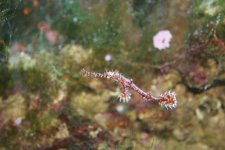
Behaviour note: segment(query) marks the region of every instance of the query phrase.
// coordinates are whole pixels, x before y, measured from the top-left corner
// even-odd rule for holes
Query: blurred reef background
[[[225,150],[225,27],[225,0],[219,0],[122,0],[0,0],[0,150],[127,150],[218,150]],[[145,102],[140,96],[133,92],[129,103],[122,103],[117,100],[118,88],[115,83],[102,79],[86,78],[81,76],[80,71],[83,67],[98,72],[103,72],[107,70],[118,70],[128,78],[132,78],[134,82],[145,91],[149,91],[155,96],[169,90],[175,91],[178,99],[178,107],[173,110],[166,110],[157,105]],[[156,44],[153,39],[158,37],[163,39]],[[158,35],[164,31],[169,34]]]

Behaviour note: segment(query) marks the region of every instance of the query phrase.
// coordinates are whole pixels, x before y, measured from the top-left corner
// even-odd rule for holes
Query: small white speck
[[[74,16],[73,21],[75,24],[78,20],[78,18],[76,17],[75,18]]]
[[[104,60],[108,62],[112,60],[112,56],[110,54],[106,54],[104,58]]]
[[[22,121],[22,118],[20,117],[16,118],[14,121],[15,125],[20,125]]]
[[[123,105],[118,105],[116,108],[117,112],[122,113],[126,110],[126,107]]]

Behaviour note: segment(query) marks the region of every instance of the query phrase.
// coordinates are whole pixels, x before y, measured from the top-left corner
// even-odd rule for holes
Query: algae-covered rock
[[[78,113],[79,115],[83,115],[91,117],[95,115],[96,113],[103,112],[107,109],[108,105],[106,102],[110,97],[110,92],[106,90],[101,93],[97,95],[95,94],[88,93],[82,92],[82,93],[78,95],[74,95],[74,96],[71,102],[71,105],[74,111]]]
[[[27,70],[35,66],[36,62],[36,60],[29,55],[24,52],[20,52],[22,53],[17,53],[10,56],[9,59],[9,68],[19,68],[21,65],[23,69],[26,70]]]
[[[18,94],[10,96],[7,100],[0,100],[0,108],[1,112],[0,115],[2,119],[3,117],[2,123],[4,124],[10,121],[14,122],[17,125],[19,125],[22,121],[25,116],[26,110],[25,103],[25,99],[22,95]]]
[[[206,1],[201,1],[199,5],[199,11],[203,12],[205,15],[210,16],[214,16],[223,11],[224,4],[222,0],[204,0]]]
[[[82,46],[78,45],[65,45],[62,50],[60,54],[61,55],[63,55],[60,57],[67,57],[68,59],[72,59],[69,61],[73,61],[75,63],[80,63],[88,60],[92,54],[93,50],[92,52],[92,49],[84,49]]]

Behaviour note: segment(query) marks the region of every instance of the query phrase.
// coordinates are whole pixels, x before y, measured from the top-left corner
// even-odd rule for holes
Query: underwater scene
[[[0,150],[225,150],[225,0],[219,0],[0,0]]]

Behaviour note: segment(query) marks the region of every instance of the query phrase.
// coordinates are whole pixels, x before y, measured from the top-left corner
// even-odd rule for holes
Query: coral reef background
[[[22,0],[18,1],[6,0],[0,4],[0,150],[55,150],[59,149],[76,150],[97,149],[101,150],[110,149],[119,149],[123,150],[134,149],[172,150],[176,149],[183,150],[191,149],[200,150],[225,150],[225,93],[225,5],[224,0],[185,0],[181,1],[177,0],[109,0],[105,1],[101,0]],[[170,110],[163,109],[153,103],[147,103],[135,92],[131,91],[132,97],[128,104],[118,101],[118,89],[116,83],[106,80],[85,78],[79,73],[82,68],[103,72],[107,70],[118,70],[131,79],[142,89],[158,95],[172,89],[176,94],[178,105],[176,109]]]

